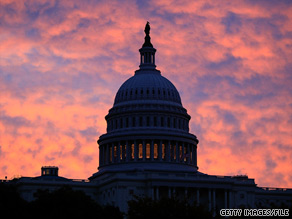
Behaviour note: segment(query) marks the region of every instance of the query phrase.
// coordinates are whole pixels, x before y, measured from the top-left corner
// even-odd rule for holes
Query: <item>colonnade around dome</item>
[[[196,144],[192,144],[187,142],[169,140],[149,139],[143,139],[139,140],[135,140],[117,141],[105,144],[100,145],[100,168],[106,165],[123,163],[128,162],[168,162],[191,165],[197,167],[197,148]]]

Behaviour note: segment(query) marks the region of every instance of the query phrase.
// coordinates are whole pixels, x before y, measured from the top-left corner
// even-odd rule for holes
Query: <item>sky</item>
[[[0,178],[12,178],[18,175],[27,176],[39,176],[41,166],[52,165],[59,167],[59,174],[65,177],[84,180],[97,171],[99,154],[97,142],[100,135],[106,132],[105,116],[113,105],[115,94],[124,81],[134,75],[134,71],[138,69],[140,59],[138,51],[144,42],[144,28],[147,20],[152,27],[150,33],[152,43],[156,49],[156,64],[162,75],[171,80],[180,93],[183,105],[191,116],[190,125],[190,132],[196,135],[199,140],[198,149],[198,164],[200,172],[216,175],[246,175],[255,179],[255,183],[264,187],[292,187],[292,1],[273,0],[211,1],[184,1],[166,0],[140,1],[128,0],[124,1],[66,0],[0,0]]]

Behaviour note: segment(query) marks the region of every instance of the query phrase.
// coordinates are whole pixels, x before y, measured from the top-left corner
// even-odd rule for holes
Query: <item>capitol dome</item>
[[[162,76],[159,71],[138,71],[134,76],[130,78],[125,82],[123,84],[118,91],[114,102],[114,106],[124,104],[130,101],[146,100],[156,101],[166,101],[170,104],[181,106],[181,101],[180,96],[177,90],[173,84],[169,80]]]
[[[196,172],[198,168],[197,165],[197,147],[198,141],[195,135],[189,133],[189,125],[190,117],[187,113],[187,110],[183,107],[179,93],[173,84],[166,78],[162,76],[160,71],[156,69],[155,60],[155,56],[156,50],[151,43],[149,34],[150,28],[147,23],[145,30],[145,41],[140,50],[140,66],[133,76],[124,82],[119,89],[116,95],[113,106],[109,111],[105,118],[107,123],[107,133],[101,135],[98,141],[100,151],[99,158],[99,175],[105,171],[125,171],[144,170],[148,169],[160,171],[170,170],[175,171],[185,171]]]

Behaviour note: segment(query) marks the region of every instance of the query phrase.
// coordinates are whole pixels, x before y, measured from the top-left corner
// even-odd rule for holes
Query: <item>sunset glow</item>
[[[97,1],[85,0],[79,1],[27,0],[0,0],[0,180],[6,176],[10,179],[15,175],[30,176],[40,175],[41,166],[48,165],[58,166],[60,175],[69,178],[87,178],[97,171],[99,150],[96,142],[100,135],[106,132],[106,123],[104,118],[113,104],[116,92],[125,80],[132,76],[139,65],[139,51],[144,41],[144,27],[147,20],[151,25],[151,42],[157,50],[156,57],[157,69],[174,84],[180,93],[183,105],[191,116],[190,132],[196,135],[199,140],[198,149],[198,164],[200,172],[217,175],[237,175],[246,174],[260,186],[283,187],[292,187],[292,1],[172,1],[168,0],[138,1]]]

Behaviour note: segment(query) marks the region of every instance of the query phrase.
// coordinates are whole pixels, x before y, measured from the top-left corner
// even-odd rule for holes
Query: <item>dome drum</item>
[[[133,112],[133,113],[122,114],[120,115],[118,114],[113,116],[107,117],[107,132],[127,130],[139,130],[144,128],[148,129],[150,128],[153,130],[164,130],[168,129],[169,130],[189,132],[189,118],[180,114],[153,113],[142,112],[138,113]]]
[[[100,164],[99,168],[102,169],[113,168],[118,169],[121,163],[136,164],[133,166],[128,166],[128,168],[135,169],[137,163],[143,163],[146,165],[151,165],[158,170],[161,168],[161,164],[168,163],[183,165],[187,165],[192,167],[194,172],[198,169],[197,164],[197,142],[190,143],[185,141],[169,140],[142,138],[138,139],[131,139],[114,141],[103,144],[100,144]]]

